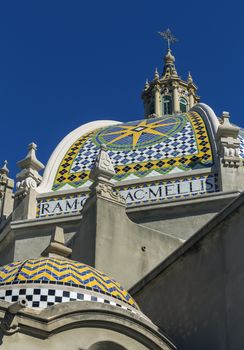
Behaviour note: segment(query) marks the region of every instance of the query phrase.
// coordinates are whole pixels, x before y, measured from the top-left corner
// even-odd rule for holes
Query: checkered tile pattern
[[[244,130],[241,130],[239,135],[240,145],[240,156],[243,160],[244,158]]]
[[[116,126],[95,130],[83,136],[74,143],[68,151],[61,163],[57,172],[52,189],[55,191],[60,189],[66,185],[76,188],[84,186],[89,179],[91,169],[93,168],[101,143],[105,143],[115,168],[115,172],[114,181],[121,181],[126,180],[131,174],[135,177],[142,178],[148,176],[164,175],[173,171],[185,171],[213,166],[213,158],[212,149],[205,123],[201,116],[195,112],[191,112],[186,114],[171,116],[169,121],[168,126],[160,126],[165,120],[161,118],[155,118],[151,123],[155,125],[153,131],[139,135],[136,145],[134,145],[135,136],[124,136],[123,132],[128,130],[132,133],[139,129],[138,125],[146,125],[140,129],[147,128],[147,121],[139,121],[122,124]],[[175,125],[175,129],[170,127]]]
[[[182,129],[181,133],[177,133],[172,137],[167,138],[164,142],[160,142],[155,145],[133,150],[121,151],[108,151],[109,155],[114,165],[118,166],[133,163],[147,162],[167,158],[181,157],[186,155],[190,155],[194,154],[198,151],[196,143],[196,139],[190,122],[187,122],[186,126]],[[86,171],[92,169],[96,160],[100,148],[93,143],[92,138],[90,138],[79,152],[73,163],[70,173],[74,173]]]
[[[141,313],[138,310],[128,307],[122,303],[120,303],[116,300],[113,300],[104,298],[97,293],[94,293],[94,295],[83,292],[72,291],[68,290],[58,289],[48,287],[38,286],[32,287],[24,285],[18,288],[12,285],[13,288],[7,287],[0,287],[0,300],[3,300],[12,303],[16,302],[21,299],[27,299],[28,303],[28,307],[35,308],[46,308],[56,304],[74,301],[86,301],[104,303],[124,309],[134,313]]]
[[[99,151],[99,147],[94,144],[92,140],[92,138],[89,138],[82,148],[80,150],[73,162],[70,172],[73,173],[81,172],[82,171],[91,170],[96,160]]]
[[[79,262],[71,260],[55,258],[46,258],[42,257],[37,259],[28,259],[24,261],[17,261],[0,267],[0,285],[22,283],[38,283],[63,284],[108,295],[113,298],[120,300],[132,306],[137,308],[137,304],[129,294],[120,284],[101,272],[89,266]]]

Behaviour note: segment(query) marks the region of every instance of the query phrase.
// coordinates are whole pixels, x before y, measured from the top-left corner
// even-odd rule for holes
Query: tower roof
[[[178,76],[175,65],[175,58],[172,53],[170,48],[168,50],[164,58],[164,67],[162,77],[163,81],[164,80],[171,78],[178,78]]]

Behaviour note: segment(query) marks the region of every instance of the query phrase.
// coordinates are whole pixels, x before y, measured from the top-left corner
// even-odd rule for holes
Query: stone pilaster
[[[101,232],[106,231],[106,227],[108,227],[107,236],[110,236],[109,230],[113,227],[115,222],[120,226],[120,218],[118,214],[125,215],[125,201],[119,192],[116,191],[112,180],[115,173],[114,167],[108,153],[105,145],[102,145],[94,167],[91,173],[90,178],[93,182],[90,188],[90,195],[87,200],[82,211],[82,217],[80,231],[76,236],[74,240],[72,258],[76,260],[81,260],[90,265],[96,266],[97,256],[98,247],[100,240]]]
[[[194,99],[194,95],[192,91],[193,90],[189,90],[189,106],[190,110],[194,105],[195,103]]]
[[[172,85],[173,89],[173,104],[172,108],[173,106],[172,112],[175,113],[179,112],[180,110],[179,102],[178,85],[175,81]]]
[[[95,166],[91,172],[90,179],[94,181],[91,187],[91,197],[95,195],[116,203],[124,204],[125,202],[123,198],[119,192],[115,191],[113,182],[111,180],[115,173],[114,167],[112,162],[110,158],[105,145],[101,145],[100,153],[99,154]]]
[[[30,219],[35,217],[36,199],[36,188],[40,183],[42,178],[38,171],[43,170],[44,166],[36,157],[36,152],[37,148],[36,144],[32,143],[28,147],[28,153],[26,157],[17,163],[18,167],[22,170],[16,175],[16,189],[14,205],[15,209],[14,215],[14,219]]]
[[[3,224],[11,213],[12,213],[13,209],[13,196],[14,180],[13,180],[8,177],[9,171],[7,167],[7,161],[5,161],[3,166],[0,170],[0,224]]]
[[[162,115],[161,100],[160,92],[160,88],[157,84],[154,89],[155,93],[155,113],[157,117],[160,117]]]
[[[217,131],[217,144],[219,159],[220,176],[220,180],[221,190],[225,191],[232,190],[244,190],[244,176],[242,164],[242,160],[240,157],[240,141],[238,137],[240,129],[236,126],[232,125],[229,121],[230,117],[228,112],[223,112],[221,118],[221,123]]]

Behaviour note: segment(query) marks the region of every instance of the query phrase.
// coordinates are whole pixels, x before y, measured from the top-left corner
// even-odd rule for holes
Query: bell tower
[[[182,80],[178,74],[175,65],[175,58],[172,53],[170,44],[176,42],[177,40],[168,28],[165,32],[158,32],[167,42],[168,46],[167,52],[164,58],[164,68],[161,76],[156,68],[154,75],[154,79],[150,81],[147,80],[142,94],[142,99],[144,103],[145,118],[157,117],[161,117],[163,116],[186,112],[194,106],[201,99],[196,95],[197,87],[193,81],[191,74],[189,73],[187,81]]]

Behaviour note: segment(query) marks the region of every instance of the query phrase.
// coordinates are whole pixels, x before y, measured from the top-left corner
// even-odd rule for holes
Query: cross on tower
[[[163,37],[163,39],[165,39],[166,40],[168,45],[168,49],[170,50],[170,44],[173,43],[177,42],[178,40],[171,32],[169,28],[166,31],[162,32],[158,32],[159,35]]]

